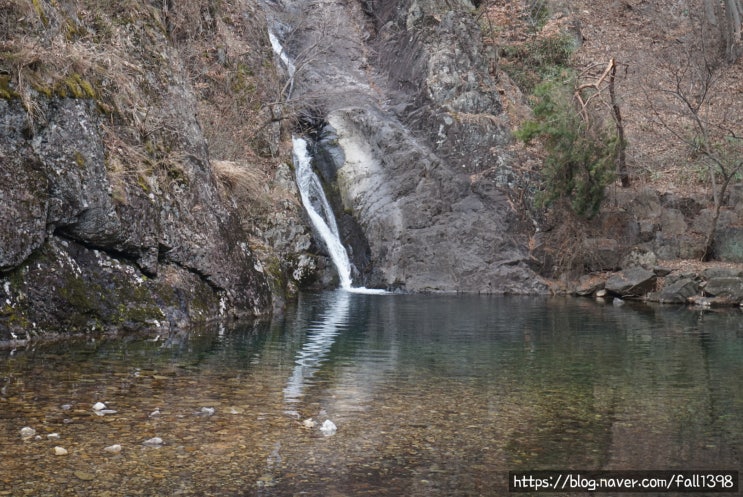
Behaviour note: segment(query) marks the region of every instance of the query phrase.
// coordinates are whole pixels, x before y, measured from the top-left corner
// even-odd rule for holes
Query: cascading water
[[[293,153],[296,179],[303,204],[315,228],[325,244],[338,273],[342,289],[359,293],[366,293],[383,294],[388,292],[381,290],[367,289],[363,287],[352,287],[351,270],[351,264],[344,246],[341,241],[334,214],[326,197],[320,180],[312,168],[306,140],[299,137],[293,137]],[[276,35],[269,30],[269,37],[273,50],[286,67],[290,80],[287,98],[291,95],[296,68],[288,56]]]
[[[346,290],[351,289],[351,265],[346,251],[341,242],[337,226],[332,209],[329,204],[323,190],[321,182],[311,167],[311,158],[308,151],[306,142],[303,138],[293,137],[293,151],[296,179],[303,204],[314,226],[325,244],[338,273],[341,287]]]
[[[279,57],[286,68],[289,78],[289,85],[287,91],[287,96],[290,96],[293,90],[294,79],[294,75],[296,71],[295,65],[293,63],[289,58],[279,40],[273,32],[269,31],[269,39],[273,50]]]

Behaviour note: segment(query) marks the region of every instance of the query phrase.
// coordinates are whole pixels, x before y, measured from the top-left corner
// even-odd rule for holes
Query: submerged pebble
[[[159,437],[153,437],[143,442],[143,445],[148,446],[160,446],[164,444],[163,440]]]
[[[115,445],[108,446],[104,448],[104,451],[108,453],[117,454],[121,452],[122,448],[123,447],[119,444],[113,444]]]
[[[54,454],[58,456],[67,455],[68,453],[68,451],[64,448],[59,446],[55,446],[54,449]]]
[[[33,437],[36,435],[36,431],[34,428],[28,427],[23,427],[20,431],[21,438],[25,440]]]
[[[326,420],[321,427],[320,430],[325,436],[331,436],[335,434],[337,430],[337,428],[335,424],[330,420]]]
[[[314,428],[316,425],[317,424],[315,420],[311,418],[307,418],[309,419],[305,419],[302,423],[303,427],[309,429]]]
[[[102,410],[98,410],[94,411],[95,414],[99,416],[102,416],[110,414],[116,414],[117,412],[116,410],[108,409],[100,409]]]
[[[93,410],[96,411],[100,411],[105,410],[107,406],[102,402],[96,402],[92,407]]]
[[[91,481],[95,479],[95,475],[94,474],[82,471],[75,471],[73,474],[79,479],[85,481]]]
[[[200,411],[200,414],[207,417],[213,415],[215,412],[215,408],[209,407],[202,407]]]

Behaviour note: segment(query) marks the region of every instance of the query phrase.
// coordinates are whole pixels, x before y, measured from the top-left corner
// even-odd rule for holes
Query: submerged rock
[[[323,435],[327,436],[331,436],[335,434],[337,430],[337,426],[330,420],[325,420],[320,429]]]
[[[163,440],[159,437],[153,437],[143,442],[143,445],[153,447],[158,447],[163,445],[164,444]]]
[[[123,447],[119,444],[113,444],[115,445],[108,446],[103,449],[105,452],[113,454],[117,454],[121,452]]]
[[[309,418],[302,421],[302,425],[304,428],[311,429],[315,427],[317,423],[314,419],[310,418]]]
[[[200,415],[205,417],[209,417],[213,415],[216,411],[215,408],[209,407],[202,407],[198,413]]]
[[[30,427],[23,427],[20,431],[20,435],[22,439],[27,440],[34,437],[36,435],[36,431],[34,428]]]

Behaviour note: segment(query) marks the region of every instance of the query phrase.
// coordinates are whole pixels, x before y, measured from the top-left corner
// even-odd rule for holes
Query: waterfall
[[[293,63],[289,58],[279,40],[273,32],[269,30],[269,39],[273,50],[279,57],[286,68],[289,78],[289,86],[287,92],[287,98],[292,94],[294,82],[294,75],[296,71],[295,65]]]
[[[352,287],[351,270],[351,264],[344,246],[341,241],[334,214],[326,197],[320,180],[312,168],[310,155],[307,146],[307,142],[302,138],[293,136],[293,153],[296,179],[302,202],[315,228],[325,244],[338,273],[342,289],[358,293],[381,294],[388,293],[384,290],[367,289],[363,287]],[[296,68],[288,56],[276,35],[269,30],[269,37],[273,50],[285,66],[289,75],[290,81],[287,97],[291,95]]]
[[[315,228],[325,244],[339,275],[341,287],[346,290],[351,289],[351,265],[346,251],[340,240],[339,233],[333,212],[325,195],[320,180],[311,166],[311,158],[308,151],[306,141],[302,138],[293,137],[293,150],[296,180],[303,204]]]

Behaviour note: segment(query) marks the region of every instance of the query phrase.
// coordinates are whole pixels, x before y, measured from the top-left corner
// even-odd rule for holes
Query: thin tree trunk
[[[728,186],[733,177],[731,174],[729,177],[725,177],[719,191],[715,196],[714,203],[714,214],[709,227],[705,241],[704,248],[704,252],[701,258],[701,261],[707,261],[712,258],[714,250],[714,240],[716,233],[722,205],[722,202]]]
[[[616,126],[618,139],[617,162],[617,170],[621,181],[622,187],[630,187],[630,178],[627,170],[626,161],[626,142],[623,123],[620,108],[616,100],[615,89],[616,63],[612,62],[612,66],[609,79],[609,90],[612,109]]]

